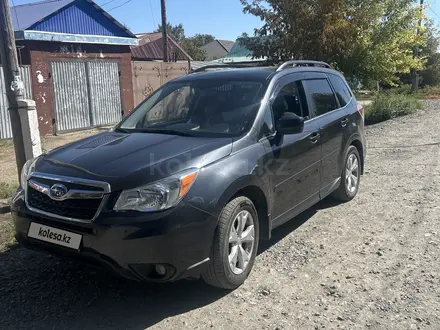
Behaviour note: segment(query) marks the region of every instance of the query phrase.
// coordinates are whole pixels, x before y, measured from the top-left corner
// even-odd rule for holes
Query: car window
[[[338,76],[331,74],[328,75],[328,76],[331,82],[336,93],[336,95],[338,99],[341,106],[342,107],[346,106],[350,101],[352,97],[352,95],[346,83]]]
[[[309,119],[309,113],[302,84],[298,80],[287,84],[282,87],[275,97],[272,103],[272,108],[273,116],[275,123],[287,112],[295,113],[297,115]]]
[[[124,120],[116,129],[127,131],[146,131],[151,129],[174,130],[183,131],[189,135],[204,136],[234,136],[242,134],[249,130],[255,118],[267,85],[257,81],[227,80],[216,79],[212,80],[202,79],[168,83],[159,88],[153,95],[138,106],[133,113]]]
[[[311,106],[314,110],[316,116],[322,115],[338,108],[337,106],[335,97],[329,83],[327,79],[312,79],[308,80],[304,80],[303,82],[306,92],[310,98]]]

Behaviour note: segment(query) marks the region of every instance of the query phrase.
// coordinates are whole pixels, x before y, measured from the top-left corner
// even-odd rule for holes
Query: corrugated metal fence
[[[6,88],[4,84],[4,78],[3,69],[0,65],[0,139],[5,139],[12,138],[12,132],[9,113],[8,108],[8,103],[6,95]],[[30,70],[30,66],[21,66],[20,68],[21,78],[24,83],[25,89],[25,98],[30,99],[32,98],[31,79]]]
[[[122,116],[121,107],[121,94],[119,80],[119,70],[118,63],[114,62],[88,62],[87,65],[89,81],[92,119],[93,126],[99,126],[116,123],[120,121]]]
[[[51,63],[53,78],[55,100],[56,126],[58,132],[80,129],[117,123],[122,117],[122,108],[119,75],[119,67],[117,62],[103,61],[86,61],[82,62],[72,61],[56,61]]]
[[[83,62],[51,62],[53,82],[57,131],[61,131],[76,129],[87,128],[91,126],[89,112],[89,102],[87,84],[86,69]]]

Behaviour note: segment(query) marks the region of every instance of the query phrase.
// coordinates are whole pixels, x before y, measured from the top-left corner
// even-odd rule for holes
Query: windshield
[[[161,132],[167,134],[181,134],[199,136],[238,136],[248,131],[253,123],[265,90],[263,83],[255,81],[228,80],[226,81],[201,79],[188,81],[168,83],[157,90],[154,94],[139,105],[131,115],[121,122],[116,129],[128,132]]]

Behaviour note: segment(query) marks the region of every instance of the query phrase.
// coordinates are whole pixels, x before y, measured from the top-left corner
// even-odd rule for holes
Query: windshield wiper
[[[117,132],[126,133],[130,133],[130,130],[121,128],[117,128],[113,131]]]
[[[132,132],[149,133],[166,134],[175,135],[192,137],[195,135],[188,131],[183,131],[170,129],[160,128],[143,128],[141,129],[133,129]]]

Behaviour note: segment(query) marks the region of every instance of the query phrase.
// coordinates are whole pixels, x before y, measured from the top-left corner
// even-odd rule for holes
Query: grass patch
[[[365,123],[369,125],[381,122],[398,117],[408,115],[414,112],[422,107],[422,102],[417,96],[404,93],[400,93],[392,92],[390,93],[378,93],[373,99],[370,105],[365,106]]]
[[[434,86],[424,86],[423,88],[419,88],[417,92],[413,92],[412,90],[412,86],[410,85],[400,85],[402,86],[394,87],[385,91],[384,92],[384,93],[389,94],[393,94],[413,96],[413,97],[423,99],[440,99],[440,87]]]
[[[10,184],[2,182],[0,182],[0,199],[6,199],[12,197],[13,193],[17,190],[18,186],[19,185],[14,184]]]
[[[440,99],[440,87],[431,86],[427,86],[422,89],[419,90],[420,95],[425,98],[430,99]]]
[[[0,214],[0,252],[1,252],[7,249],[14,244],[15,240],[14,235],[14,228],[10,214]]]
[[[371,100],[376,94],[376,92],[374,91],[365,91],[361,92],[354,92],[356,100],[360,101],[367,100]]]
[[[12,140],[0,140],[0,148],[8,148],[13,147],[13,143]]]

